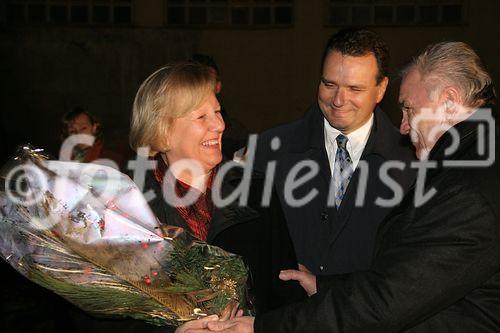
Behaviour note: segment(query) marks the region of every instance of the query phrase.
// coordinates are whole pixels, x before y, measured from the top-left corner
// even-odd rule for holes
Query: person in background
[[[234,153],[246,145],[249,133],[247,128],[239,121],[228,113],[226,108],[221,104],[221,113],[226,126],[222,139],[222,152],[224,157],[229,160],[233,159]],[[222,83],[219,68],[212,56],[204,54],[196,53],[188,60],[190,61],[204,65],[210,68],[210,70],[216,75],[215,93],[220,102],[220,95],[222,88]]]
[[[112,149],[104,143],[102,126],[92,114],[80,107],[75,107],[63,116],[63,122],[61,139],[63,142],[73,135],[82,134],[90,135],[94,137],[94,143],[90,145],[79,143],[72,147],[71,156],[71,160],[86,163],[93,162],[97,160],[111,160],[120,170],[124,170],[127,161],[127,157],[131,156],[128,150],[120,145],[115,145]]]

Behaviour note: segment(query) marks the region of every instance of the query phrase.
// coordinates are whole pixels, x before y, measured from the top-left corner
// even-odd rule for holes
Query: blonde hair
[[[491,78],[477,54],[470,46],[462,42],[441,42],[429,46],[419,55],[415,58],[403,72],[404,77],[410,69],[416,69],[422,76],[422,80],[428,81],[431,96],[440,91],[444,85],[452,85],[457,87],[460,91],[464,100],[464,105],[470,107],[478,107],[484,104],[491,103],[495,97],[495,92]]]
[[[198,108],[215,88],[216,80],[214,73],[206,66],[190,62],[180,62],[167,65],[159,69],[149,76],[141,85],[135,97],[132,113],[129,139],[132,149],[136,150],[141,147],[149,146],[151,155],[168,150],[168,136],[169,130],[175,118],[181,117]]]

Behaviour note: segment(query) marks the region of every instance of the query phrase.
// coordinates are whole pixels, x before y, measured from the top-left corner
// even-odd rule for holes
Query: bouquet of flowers
[[[19,272],[36,283],[57,293],[87,312],[104,317],[130,317],[143,320],[156,325],[174,325],[209,314],[220,314],[230,309],[238,301],[243,308],[246,303],[246,288],[247,270],[241,258],[195,239],[180,228],[160,224],[151,211],[140,190],[128,177],[111,168],[100,165],[48,160],[42,151],[24,145],[2,171],[3,186],[0,190],[0,255]]]

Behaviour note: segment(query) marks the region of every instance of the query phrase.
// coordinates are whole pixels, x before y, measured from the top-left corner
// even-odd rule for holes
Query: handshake
[[[239,308],[237,303],[231,307],[233,308],[228,308],[221,316],[213,315],[203,318],[187,322],[176,329],[175,333],[195,333],[210,332],[235,333],[254,333],[254,317],[248,316],[243,316],[243,311]],[[305,266],[299,264],[299,270],[284,270],[280,272],[279,278],[284,281],[294,280],[299,282],[310,297],[317,292],[316,285],[316,276],[311,273]]]

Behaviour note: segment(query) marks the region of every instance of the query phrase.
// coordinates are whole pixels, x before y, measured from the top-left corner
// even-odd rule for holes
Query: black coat
[[[496,129],[496,146],[486,145],[486,155],[478,154],[478,123],[462,122],[455,126],[460,138],[460,144],[457,150],[450,155],[445,155],[445,150],[452,145],[452,137],[448,132],[440,138],[430,154],[430,161],[437,166],[426,173],[425,194],[433,187],[436,191],[432,198],[422,205],[416,205],[414,191],[409,192],[400,206],[392,212],[381,227],[378,235],[374,261],[369,271],[318,278],[318,294],[303,303],[294,304],[255,318],[255,332],[409,332],[413,333],[434,332],[500,332],[500,195],[500,168],[498,162],[486,167],[470,167],[450,166],[449,162],[486,160],[488,153],[495,151],[499,157],[499,128]]]
[[[402,161],[405,166],[403,170],[391,169],[388,175],[402,188],[401,199],[413,182],[415,172],[407,165],[416,158],[414,152],[408,140],[401,136],[381,109],[374,110],[374,122],[359,164],[352,177],[339,210],[332,206],[327,205],[331,175],[330,168],[324,142],[324,117],[316,103],[301,120],[266,131],[259,136],[254,166],[259,172],[266,172],[268,162],[277,161],[274,182],[286,219],[299,261],[317,275],[348,273],[368,269],[372,259],[375,237],[379,225],[394,206],[390,207],[382,207],[374,202],[378,197],[388,199],[393,197],[393,191],[381,180],[379,173],[383,164],[388,161]],[[285,183],[291,169],[299,163],[306,160],[315,161],[319,167],[319,173],[293,192],[294,198],[302,198],[312,191],[317,191],[317,195],[306,204],[300,207],[293,207],[285,200]],[[361,190],[366,183],[366,193],[362,206],[355,206],[356,196]],[[367,182],[360,182],[361,166],[364,162],[369,167]],[[281,144],[278,150],[271,149],[271,142],[276,136],[280,139]]]

